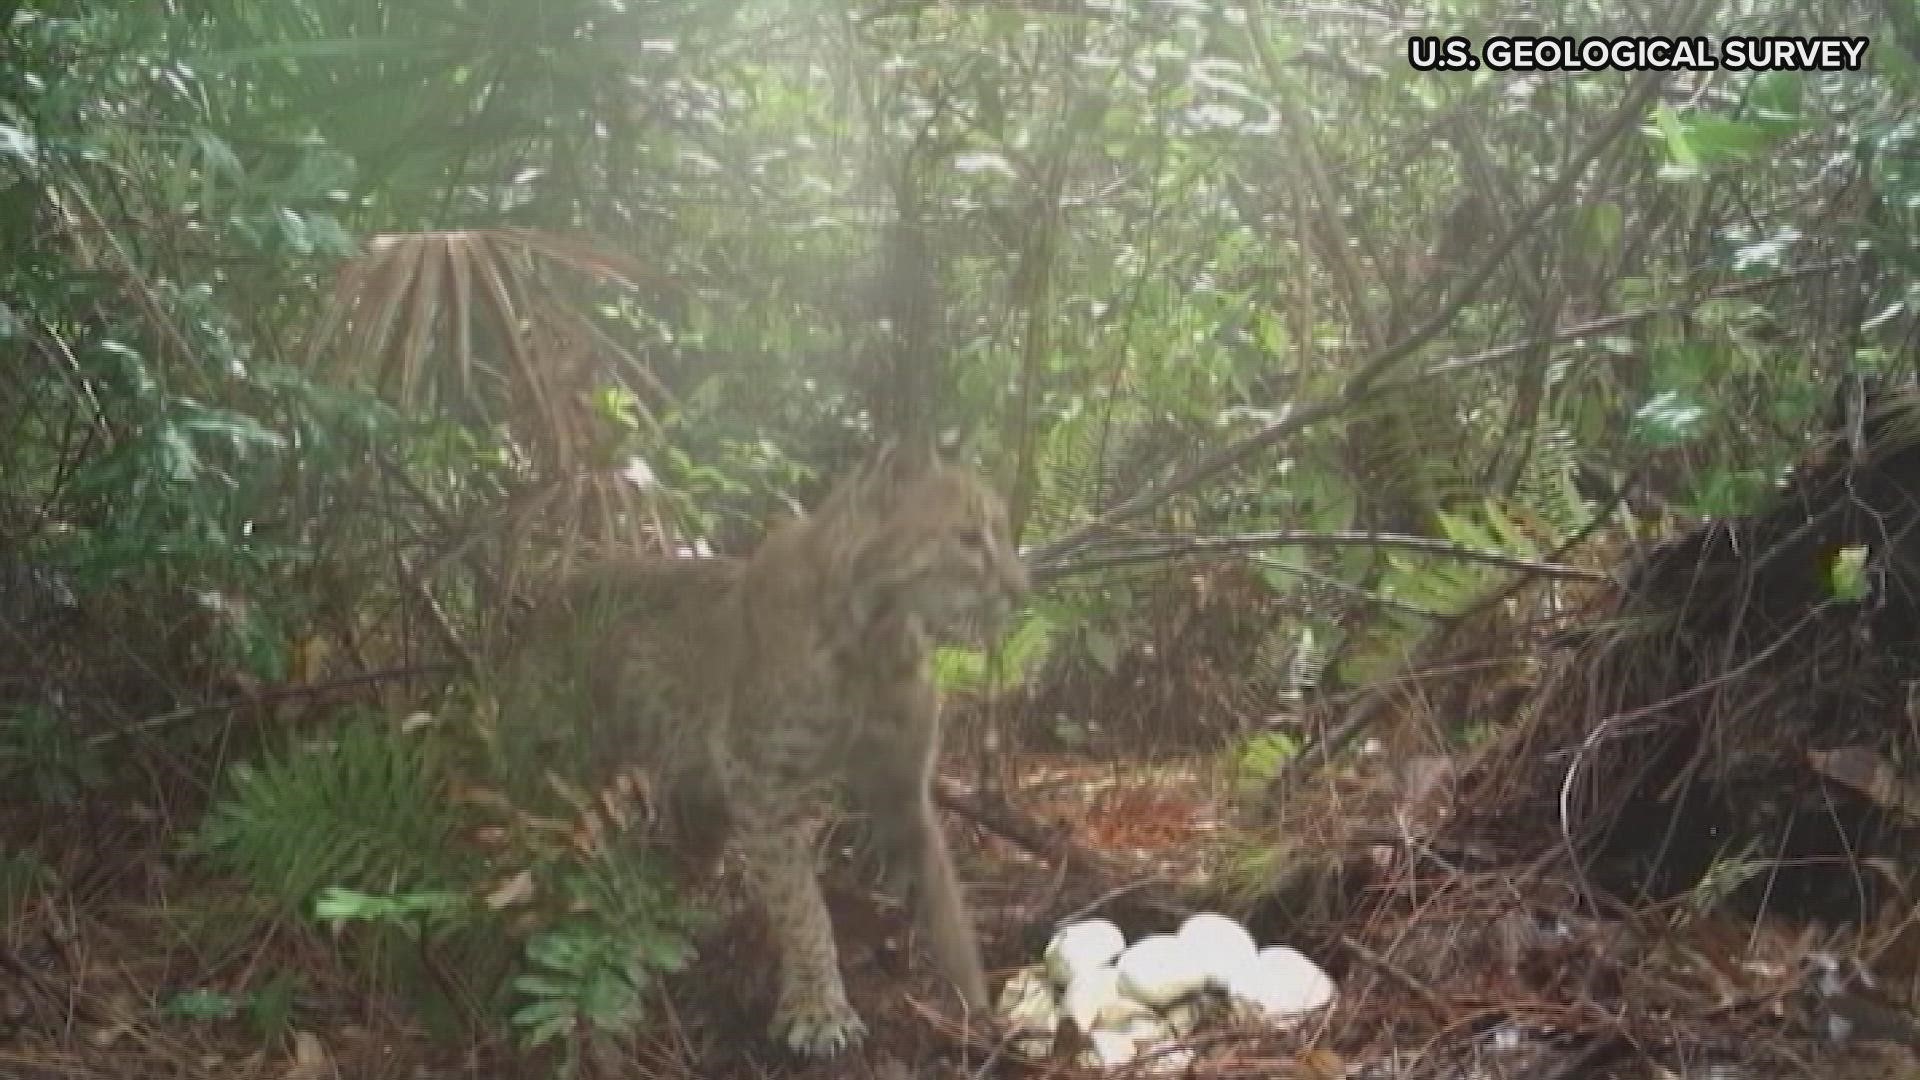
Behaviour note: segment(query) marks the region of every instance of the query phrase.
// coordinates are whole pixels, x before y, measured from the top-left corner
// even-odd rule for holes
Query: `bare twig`
[[[1768,276],[1724,284],[1710,288],[1692,301],[1632,309],[1580,323],[1557,328],[1543,335],[1504,345],[1466,356],[1439,361],[1417,372],[1379,383],[1379,390],[1412,389],[1428,380],[1524,357],[1544,345],[1556,344],[1616,330],[1651,319],[1687,313],[1710,301],[1760,292],[1799,280],[1827,274],[1854,264],[1857,260],[1850,256],[1788,269]]]
[[[279,687],[223,701],[183,708],[159,714],[92,736],[88,743],[97,747],[117,740],[219,712],[301,697],[321,695],[353,688],[456,671],[458,666],[450,661],[406,666],[348,676],[319,683]]]
[[[1087,557],[1036,568],[1035,579],[1044,582],[1123,565],[1192,556],[1279,547],[1391,547],[1522,571],[1534,576],[1610,583],[1612,576],[1604,572],[1468,547],[1442,539],[1399,534],[1357,531],[1316,532],[1293,530],[1275,530],[1227,536],[1195,537],[1147,535],[1090,539],[1082,550],[1092,551]]]

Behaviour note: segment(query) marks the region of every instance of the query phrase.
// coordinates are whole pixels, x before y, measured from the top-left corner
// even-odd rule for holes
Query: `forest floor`
[[[1291,943],[1326,966],[1341,989],[1334,1007],[1290,1032],[1250,1024],[1195,1034],[1193,1077],[1531,1077],[1920,1077],[1913,1053],[1884,1042],[1823,1043],[1801,974],[1817,929],[1658,906],[1597,912],[1549,875],[1447,867],[1413,829],[1403,787],[1355,773],[1329,777],[1282,818],[1236,824],[1222,787],[1200,765],[1130,765],[1029,757],[1010,796],[1054,843],[1100,861],[1098,874],[1059,865],[965,815],[949,815],[996,989],[1009,972],[1037,960],[1055,920],[1088,909],[1115,919],[1131,938],[1177,924],[1180,908],[1166,901],[1206,879],[1232,878],[1234,851],[1287,849],[1296,854],[1292,893],[1242,913],[1263,943]],[[76,819],[13,814],[7,828],[22,840],[86,834],[54,869],[60,887],[22,891],[0,952],[0,1078],[11,1080],[160,1077],[301,1080],[539,1075],[513,1063],[502,1035],[433,1036],[396,991],[374,994],[348,975],[325,936],[283,924],[223,938],[220,925],[248,926],[235,893],[182,871],[177,842],[149,815],[92,810]],[[773,980],[764,934],[727,873],[713,898],[721,917],[701,937],[694,966],[671,980],[646,1033],[592,1057],[582,1075],[653,1077],[1056,1077],[1154,1075],[1019,1060],[985,1031],[968,1029],[918,953],[905,912],[862,887],[838,864],[826,875],[850,993],[874,1032],[859,1052],[812,1066],[789,1061],[763,1037]]]

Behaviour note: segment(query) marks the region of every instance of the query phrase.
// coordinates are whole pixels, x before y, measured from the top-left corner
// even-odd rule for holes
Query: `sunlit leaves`
[[[1757,120],[1780,131],[1788,131],[1805,121],[1802,107],[1804,77],[1801,73],[1792,71],[1765,72],[1755,78],[1750,87],[1748,101]]]
[[[1668,446],[1688,441],[1702,433],[1709,415],[1706,408],[1679,391],[1670,390],[1657,393],[1637,410],[1634,417],[1633,433],[1639,439],[1653,446]]]
[[[37,164],[38,147],[35,138],[14,124],[0,123],[0,154],[12,160],[15,165],[30,168]]]
[[[1798,229],[1787,225],[1766,238],[1742,245],[1733,253],[1732,268],[1735,272],[1745,272],[1755,270],[1779,270],[1785,265],[1788,254],[1802,237]]]
[[[1668,159],[1661,176],[1675,180],[1694,180],[1725,166],[1756,160],[1805,124],[1800,108],[1800,83],[1798,73],[1774,72],[1757,77],[1750,85],[1751,108],[1727,116],[1701,109],[1677,110],[1664,104],[1655,111],[1655,125]]]
[[[1007,159],[999,154],[988,152],[969,152],[956,155],[953,160],[953,167],[959,172],[965,174],[994,173],[1009,179],[1018,179],[1019,173]]]
[[[191,133],[190,137],[199,154],[199,160],[209,176],[237,183],[245,179],[246,171],[239,158],[225,140],[210,130],[201,129]]]

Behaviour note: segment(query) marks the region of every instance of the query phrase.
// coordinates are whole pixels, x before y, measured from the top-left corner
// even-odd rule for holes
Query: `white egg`
[[[1134,1002],[1133,1011],[1125,1015],[1104,1017],[1094,1030],[1108,1030],[1122,1032],[1139,1042],[1148,1043],[1166,1040],[1173,1035],[1165,1020],[1149,1008]]]
[[[1189,917],[1182,925],[1177,935],[1179,940],[1195,949],[1202,958],[1211,984],[1224,987],[1230,973],[1255,958],[1258,948],[1251,934],[1236,921],[1218,913],[1202,912]]]
[[[1079,972],[1067,986],[1062,999],[1062,1009],[1081,1032],[1088,1032],[1132,1011],[1137,1005],[1128,1001],[1119,988],[1118,971],[1110,965]]]
[[[1145,937],[1122,953],[1117,966],[1121,991],[1139,1001],[1157,1008],[1163,1008],[1202,989],[1208,980],[1203,957],[1192,947],[1174,935],[1159,934]]]
[[[1056,984],[1064,987],[1069,984],[1077,973],[1112,963],[1125,947],[1124,936],[1117,926],[1106,920],[1097,919],[1073,923],[1061,928],[1052,938],[1045,953],[1047,967]]]
[[[1110,1018],[1086,1033],[1094,1055],[1100,1065],[1110,1068],[1128,1063],[1136,1059],[1146,1048],[1164,1043],[1172,1035],[1165,1022],[1141,1006],[1140,1011],[1123,1018]]]
[[[1273,946],[1259,951],[1254,962],[1243,965],[1230,974],[1227,989],[1237,1011],[1279,1022],[1294,1020],[1329,1004],[1337,993],[1332,980],[1319,966],[1296,950],[1285,946]]]
[[[1079,1055],[1079,1063],[1084,1067],[1100,1069],[1112,1069],[1130,1062],[1137,1055],[1137,1043],[1127,1032],[1108,1029],[1097,1029],[1088,1033],[1089,1048]]]

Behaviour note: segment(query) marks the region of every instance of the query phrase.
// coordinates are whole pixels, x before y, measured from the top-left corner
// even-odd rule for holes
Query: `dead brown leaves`
[[[307,343],[307,365],[335,384],[358,385],[413,413],[441,408],[506,423],[545,463],[564,473],[578,467],[587,449],[581,399],[596,372],[618,371],[658,398],[668,397],[647,366],[603,330],[568,289],[569,282],[634,291],[663,281],[636,263],[561,236],[530,229],[506,228],[379,235],[339,271],[331,300]],[[642,407],[640,417],[651,423],[653,414]]]

